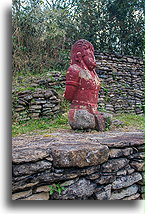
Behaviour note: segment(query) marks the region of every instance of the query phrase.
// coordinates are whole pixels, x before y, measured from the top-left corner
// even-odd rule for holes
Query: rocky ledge
[[[12,200],[130,200],[143,199],[144,186],[143,179],[143,154],[144,150],[143,143],[143,132],[117,132],[89,133],[76,132],[72,131],[69,133],[65,133],[61,132],[42,135],[33,134],[32,136],[28,136],[24,135],[19,137],[13,138],[12,149],[12,170],[13,174],[12,187]]]

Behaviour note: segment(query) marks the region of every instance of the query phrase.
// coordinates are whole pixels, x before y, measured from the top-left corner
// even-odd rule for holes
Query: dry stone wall
[[[144,99],[143,94],[144,90],[143,75],[143,60],[139,58],[131,56],[124,56],[101,53],[96,52],[95,55],[97,63],[96,71],[101,80],[101,88],[99,94],[99,104],[98,106],[100,111],[106,111],[112,113],[130,113],[143,114],[144,104]],[[60,99],[59,99],[55,89],[59,88],[63,89],[65,86],[65,74],[60,72],[55,72],[51,74],[51,78],[39,79],[34,80],[30,85],[30,87],[34,87],[35,90],[28,90],[20,92],[14,90],[12,94],[13,98],[13,118],[19,120],[27,120],[31,118],[48,117],[48,118],[57,113],[61,111],[60,108]],[[45,90],[42,89],[44,86]]]
[[[12,170],[13,174],[12,189],[12,200],[138,200],[143,199],[144,188],[143,175],[143,154],[144,150],[143,141],[143,132],[137,132],[136,133],[130,132],[126,133],[114,132],[108,132],[104,133],[99,133],[95,134],[87,133],[53,133],[42,136],[31,136],[17,137],[13,139],[13,145],[12,149],[13,159],[13,166]],[[60,191],[55,187],[58,186]]]
[[[28,120],[32,118],[38,119],[40,117],[44,117],[51,118],[54,114],[58,114],[60,111],[60,101],[61,101],[58,95],[55,90],[51,89],[46,90],[44,89],[38,88],[33,91],[34,90],[27,90],[19,92],[15,92],[14,90],[13,97],[13,119],[20,121],[27,120]]]
[[[102,81],[101,88],[99,96],[99,108],[108,112],[117,113],[130,113],[143,114],[144,101],[143,92],[144,94],[143,71],[143,59],[131,56],[112,55],[105,53],[96,53],[95,55],[97,63],[97,68],[96,70],[98,75]]]

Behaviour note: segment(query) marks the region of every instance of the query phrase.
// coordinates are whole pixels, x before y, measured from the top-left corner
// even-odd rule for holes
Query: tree
[[[13,0],[12,17],[12,24],[13,28],[12,32],[13,44],[13,70],[18,71],[23,70],[36,71],[34,72],[52,69],[65,69],[69,62],[69,54],[71,46],[76,40],[83,38],[90,41],[98,52],[118,53],[118,54],[142,56],[143,52],[143,0],[66,0],[68,1],[62,0]]]

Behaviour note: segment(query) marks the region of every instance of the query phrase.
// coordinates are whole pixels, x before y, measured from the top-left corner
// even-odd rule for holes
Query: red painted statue
[[[64,96],[67,100],[71,101],[71,108],[68,115],[69,121],[70,126],[74,129],[96,129],[102,131],[105,129],[105,119],[103,115],[97,111],[98,105],[98,95],[100,88],[100,82],[95,70],[96,66],[96,63],[94,55],[94,49],[91,43],[86,40],[82,39],[75,43],[72,47],[71,52],[71,64],[67,71],[66,80],[66,87]]]

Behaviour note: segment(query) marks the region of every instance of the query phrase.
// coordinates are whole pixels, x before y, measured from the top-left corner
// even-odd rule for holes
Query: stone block
[[[142,177],[140,173],[135,172],[133,173],[132,174],[127,176],[128,175],[119,177],[112,183],[112,189],[119,189],[130,186],[135,183],[136,183],[141,180],[142,180]]]
[[[96,166],[108,160],[109,152],[108,148],[107,146],[103,146],[99,144],[89,144],[81,145],[78,143],[75,145],[67,144],[63,145],[55,146],[51,148],[52,155],[53,159],[53,163],[54,167],[77,167],[94,166],[92,165]]]
[[[31,104],[30,109],[41,109],[43,107],[40,105],[32,105]]]
[[[55,111],[60,110],[60,106],[58,105],[55,106],[55,108],[54,106],[52,110]]]
[[[38,161],[34,163],[28,162],[29,163],[24,163],[20,165],[13,165],[13,174],[16,176],[26,175],[30,175],[35,173],[43,171],[47,169],[50,169],[52,165],[52,163],[46,160],[41,160],[43,161]]]
[[[113,174],[109,175],[110,174],[106,175],[101,175],[100,178],[95,181],[97,184],[108,184],[113,182],[116,178],[117,177]]]
[[[123,169],[121,170],[119,170],[116,174],[118,175],[116,176],[125,175],[127,174],[127,170]]]
[[[82,178],[80,179],[76,182],[68,187],[63,191],[62,192],[60,195],[58,194],[57,193],[52,196],[52,199],[63,200],[80,200],[78,199],[84,200],[86,199],[94,193],[96,185],[92,183],[88,180],[84,179],[86,178]]]
[[[77,130],[83,129],[81,130],[86,129],[95,129],[96,123],[95,124],[95,119],[94,115],[90,113],[86,110],[81,110],[73,111],[75,110],[70,110],[69,113],[69,118],[71,118],[73,117],[71,115],[75,114],[74,115],[73,121],[72,118],[71,120],[69,119],[69,123],[73,130],[74,129],[79,129]]]
[[[143,160],[144,158],[144,152],[141,152],[133,154],[128,157],[130,159],[137,159],[135,160],[139,159]]]
[[[95,193],[96,199],[99,200],[109,200],[111,196],[111,184],[110,184],[106,186],[105,186],[99,191]]]
[[[133,149],[131,148],[126,148],[122,149],[110,149],[109,154],[110,158],[115,158],[125,156],[127,156],[133,153]]]
[[[129,160],[125,158],[120,158],[116,159],[108,160],[106,163],[102,164],[102,172],[116,172],[121,169],[125,167],[129,162]]]
[[[49,193],[46,193],[42,192],[44,193],[33,194],[33,195],[28,197],[24,199],[20,199],[23,200],[49,200]]]
[[[126,188],[113,191],[111,195],[110,200],[120,200],[121,198],[121,200],[126,197],[128,197],[137,193],[138,189],[138,186],[135,184],[131,186]]]
[[[43,104],[43,108],[51,108],[55,106],[55,104],[49,103],[45,103],[47,104]]]
[[[94,180],[98,179],[100,177],[100,173],[96,172],[98,173],[94,173],[87,176],[87,179]]]
[[[66,181],[60,184],[62,185],[60,186],[67,187],[75,183],[80,179],[78,178],[75,179]]]
[[[34,93],[33,94],[33,98],[44,98],[44,96],[43,92],[38,93],[40,92],[36,92]]]
[[[141,196],[139,195],[141,194],[137,193],[133,195],[128,197],[123,198],[122,200],[136,200]]]
[[[28,197],[28,196],[32,195],[32,191],[30,188],[30,190],[16,193],[12,194],[12,200],[17,200]]]
[[[49,90],[47,91],[46,91],[44,95],[46,99],[50,98],[53,94],[53,92]]]
[[[140,172],[143,171],[144,167],[144,163],[143,160],[138,161],[140,160],[136,161],[138,160],[134,160],[130,162],[130,164],[135,170]]]
[[[77,169],[77,174],[80,175],[90,175],[94,173],[96,174],[99,173],[100,169],[100,165],[96,165],[98,166],[91,166],[83,168]]]
[[[40,186],[35,189],[34,190],[35,193],[46,192],[47,194],[50,190],[50,189],[49,185],[42,185],[44,186]]]

